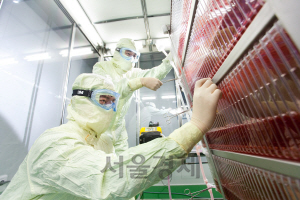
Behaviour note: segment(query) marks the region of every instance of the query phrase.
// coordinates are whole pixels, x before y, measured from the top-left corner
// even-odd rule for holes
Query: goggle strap
[[[92,91],[90,90],[83,90],[77,89],[79,90],[73,90],[72,96],[76,96],[74,95],[80,96],[91,97]]]

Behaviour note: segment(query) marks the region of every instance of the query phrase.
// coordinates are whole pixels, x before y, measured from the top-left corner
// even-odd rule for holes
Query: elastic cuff
[[[134,91],[141,88],[142,86],[143,88],[143,86],[140,79],[142,78],[136,78],[131,80],[128,82],[128,84],[132,91]]]
[[[169,138],[173,139],[174,140],[188,153],[192,150],[195,145],[202,139],[204,134],[198,129],[198,127],[193,124],[189,122],[188,122],[181,127],[170,134]]]

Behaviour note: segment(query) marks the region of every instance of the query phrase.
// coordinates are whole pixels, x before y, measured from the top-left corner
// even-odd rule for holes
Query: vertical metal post
[[[67,68],[66,73],[65,82],[64,80],[63,94],[62,111],[61,120],[60,124],[63,124],[64,122],[65,113],[66,107],[66,101],[67,89],[69,80],[69,76],[71,64],[71,60],[72,56],[71,55],[73,48],[75,38],[76,28],[76,23],[73,23],[72,27],[71,36],[69,43],[68,58]]]
[[[149,46],[149,50],[151,53],[152,49],[152,45],[153,43],[151,39],[149,24],[148,20],[147,11],[146,1],[145,0],[141,0],[142,9],[144,18],[145,30],[146,28],[147,41]]]
[[[28,149],[29,145],[30,138],[32,125],[33,121],[36,103],[39,87],[42,73],[44,64],[44,60],[40,60],[39,59],[35,77],[35,81],[33,87],[30,104],[28,113],[27,118],[24,136],[23,141],[24,146]],[[45,29],[50,31],[45,33],[45,36],[43,40],[42,47],[45,51],[46,52],[47,47],[51,30],[52,29]],[[52,17],[51,15],[48,19],[46,27],[48,27],[47,28],[52,26]]]
[[[140,144],[139,143],[139,137],[140,127],[141,129],[140,124],[140,90],[136,90],[136,110],[137,112],[136,117],[137,121],[136,119],[137,123],[136,128],[136,145]],[[138,68],[140,68],[140,61],[138,61]]]
[[[178,110],[181,109],[182,104],[181,103],[181,92],[178,84],[176,80],[175,81],[176,94],[177,104],[177,108]],[[182,115],[178,115],[178,124],[180,128],[182,125]]]
[[[196,13],[197,10],[198,0],[194,0],[192,3],[190,11],[189,20],[185,40],[184,48],[182,58],[182,64],[183,68],[184,66],[185,61],[188,48],[188,46],[190,38],[192,31],[193,26]]]
[[[225,198],[225,194],[222,187],[218,172],[216,168],[216,166],[213,158],[212,157],[212,153],[208,145],[208,143],[206,139],[206,138],[205,134],[203,138],[206,145],[207,150],[210,156],[212,163],[211,163],[213,168],[214,169],[212,169],[216,176],[219,186],[220,189],[224,200]]]

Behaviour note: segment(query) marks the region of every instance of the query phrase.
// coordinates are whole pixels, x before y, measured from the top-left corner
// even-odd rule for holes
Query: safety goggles
[[[88,90],[83,90],[77,89],[79,90],[73,90],[73,92],[72,96],[78,95],[76,96],[82,96],[89,97],[95,105],[96,105],[106,110],[114,109],[113,110],[115,113],[117,110],[117,105],[119,98],[120,94],[116,92],[106,89]]]
[[[122,57],[126,60],[133,62],[133,63],[138,62],[140,55],[140,53],[131,49],[127,48],[116,48],[116,51],[118,51]]]

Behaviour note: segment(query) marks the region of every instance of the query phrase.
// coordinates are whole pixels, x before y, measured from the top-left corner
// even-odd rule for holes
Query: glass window
[[[71,63],[67,91],[67,97],[65,105],[65,109],[64,122],[65,124],[68,120],[67,119],[67,107],[70,102],[70,100],[72,96],[72,87],[73,83],[77,77],[78,76],[83,73],[92,73],[92,70],[95,63],[98,62],[99,56],[96,52],[92,46],[78,27],[76,27],[74,43],[74,47],[72,51],[71,59]],[[68,53],[66,49],[64,52]]]
[[[0,100],[0,135],[1,139],[0,148],[0,152],[5,152],[5,154],[0,154],[1,174],[7,174],[9,181],[17,170],[27,153],[29,149],[38,136],[46,130],[59,125],[62,107],[63,84],[66,76],[66,70],[68,58],[60,56],[60,51],[68,48],[71,35],[72,24],[59,8],[54,1],[27,0],[17,3],[7,0],[2,3],[0,14],[0,81],[2,92]]]

